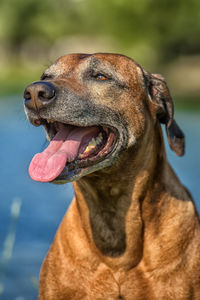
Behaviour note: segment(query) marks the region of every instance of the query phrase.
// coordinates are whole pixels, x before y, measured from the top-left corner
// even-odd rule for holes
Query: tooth
[[[47,123],[54,123],[54,121],[50,119],[46,119]]]
[[[96,146],[96,142],[94,138],[92,138],[92,139],[88,145],[89,146],[93,146],[91,147]]]
[[[103,139],[99,136],[96,140],[97,144],[99,144],[102,140]]]
[[[102,133],[100,133],[96,138],[92,138],[92,139],[89,143],[84,151],[84,153],[88,152],[93,149],[99,144],[101,143],[103,138]]]
[[[102,139],[103,139],[102,134],[101,132],[97,137],[96,140],[96,144],[97,144],[101,143]]]

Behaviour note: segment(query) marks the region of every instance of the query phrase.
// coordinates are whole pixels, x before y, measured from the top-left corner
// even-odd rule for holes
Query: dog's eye
[[[52,75],[48,75],[44,73],[43,73],[40,79],[43,80],[53,79],[53,76]]]
[[[108,76],[107,78],[106,76],[102,74],[98,74],[94,76],[96,80],[103,81],[108,80]]]

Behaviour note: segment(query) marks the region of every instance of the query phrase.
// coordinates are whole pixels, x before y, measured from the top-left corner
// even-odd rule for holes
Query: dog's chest
[[[88,271],[83,277],[83,271],[80,278],[74,279],[71,276],[71,280],[67,282],[73,282],[73,288],[66,286],[61,288],[62,292],[65,290],[65,295],[66,299],[70,299],[77,300],[81,299],[88,300],[106,300],[104,299],[113,300],[154,300],[149,293],[146,282],[140,275],[135,273],[130,276],[127,274],[123,274],[122,276],[118,274],[116,275],[107,268],[103,268],[92,274]],[[61,299],[63,299],[63,293]]]

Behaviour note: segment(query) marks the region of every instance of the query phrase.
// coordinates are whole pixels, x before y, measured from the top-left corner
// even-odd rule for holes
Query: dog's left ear
[[[155,103],[156,107],[157,117],[161,124],[165,124],[169,144],[171,149],[179,156],[184,155],[184,150],[185,146],[184,139],[184,135],[183,133],[177,124],[174,119],[174,107],[172,99],[168,88],[165,79],[159,74],[148,74],[149,90],[151,100]]]

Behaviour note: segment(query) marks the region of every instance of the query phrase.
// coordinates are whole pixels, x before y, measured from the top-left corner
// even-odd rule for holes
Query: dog
[[[25,111],[29,121],[36,126],[44,125],[50,145],[42,152],[35,155],[30,163],[29,172],[31,179],[42,182],[51,182],[60,184],[73,181],[75,197],[63,219],[41,268],[39,296],[40,300],[88,299],[109,300],[119,299],[130,300],[200,300],[200,227],[198,215],[189,192],[180,182],[167,160],[163,138],[161,123],[165,126],[170,147],[179,156],[184,155],[184,135],[174,119],[173,101],[164,78],[158,74],[151,74],[130,58],[117,54],[95,53],[97,54],[71,54],[61,57],[44,72],[40,80],[29,85],[24,91]]]

